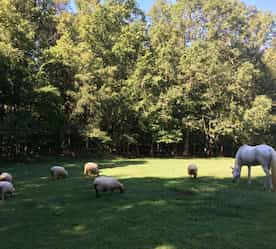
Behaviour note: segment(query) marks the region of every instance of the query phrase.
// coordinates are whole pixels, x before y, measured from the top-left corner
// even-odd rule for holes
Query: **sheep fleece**
[[[98,166],[96,163],[89,162],[85,164],[84,167],[84,175],[93,174],[97,174],[99,173]]]
[[[67,171],[62,167],[60,166],[54,166],[50,169],[52,176],[60,177],[58,176],[63,177],[64,177],[68,175]]]
[[[4,198],[6,193],[11,193],[15,191],[15,188],[14,188],[12,183],[7,181],[1,181],[0,184],[0,192],[2,197],[2,201]]]
[[[4,172],[0,174],[0,181],[7,181],[12,182],[12,175],[6,172]]]
[[[114,189],[122,189],[123,187],[123,185],[116,179],[112,177],[102,176],[101,177],[97,177],[94,181],[94,187],[95,185],[98,191],[106,191]]]

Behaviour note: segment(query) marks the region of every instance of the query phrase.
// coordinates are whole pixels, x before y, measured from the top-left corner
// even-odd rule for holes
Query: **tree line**
[[[276,146],[272,112],[276,83],[276,40],[275,15],[247,6],[239,0],[181,0],[175,1],[157,0],[147,15],[142,11],[135,0],[76,0],[76,9],[71,10],[67,0],[0,0],[0,156],[13,157],[21,155],[67,153],[74,154],[89,152],[107,152],[125,155],[177,156],[190,155],[233,155],[233,149],[243,143],[253,144],[266,142]]]

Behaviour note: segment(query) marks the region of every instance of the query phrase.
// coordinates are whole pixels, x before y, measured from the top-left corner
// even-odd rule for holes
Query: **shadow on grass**
[[[65,167],[68,171],[69,175],[69,178],[74,177],[81,177],[83,174],[83,167],[86,162],[95,162],[99,164],[100,170],[110,168],[133,166],[132,165],[139,167],[139,165],[147,164],[147,160],[120,160],[118,159],[113,161],[109,160],[94,159],[86,160],[75,160],[71,159],[69,160],[57,158],[55,159],[33,163],[28,164],[18,163],[1,165],[0,172],[4,172],[6,171],[10,172],[13,176],[15,183],[23,179],[31,182],[33,178],[36,182],[38,178],[42,179],[50,176],[50,168],[57,165]]]
[[[100,161],[99,163],[99,167],[103,169],[108,168],[122,167],[131,166],[138,166],[138,167],[142,165],[147,163],[147,161],[145,160],[118,160],[114,162],[106,161]]]
[[[19,180],[17,185],[18,196],[2,204],[0,216],[1,224],[7,224],[0,231],[0,238],[12,237],[15,239],[1,240],[1,249],[19,248],[24,249],[35,248],[44,249],[48,248],[71,249],[79,248],[84,249],[96,248],[101,249],[111,248],[129,249],[181,249],[185,248],[216,249],[261,248],[274,249],[274,232],[276,224],[276,214],[275,210],[276,202],[275,194],[262,191],[263,177],[254,178],[250,188],[245,179],[239,184],[233,184],[230,178],[221,179],[210,177],[201,177],[197,179],[185,178],[129,178],[122,181],[126,187],[126,193],[103,193],[101,198],[96,198],[92,185],[92,180],[77,174],[69,178],[55,181],[45,178],[29,178]]]

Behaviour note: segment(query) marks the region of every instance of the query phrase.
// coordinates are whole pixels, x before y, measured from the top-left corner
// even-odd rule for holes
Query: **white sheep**
[[[86,175],[94,175],[98,176],[99,174],[99,169],[97,164],[92,162],[89,162],[84,165],[84,169],[83,174]]]
[[[53,179],[54,178],[58,179],[61,178],[66,178],[68,176],[68,172],[66,171],[64,167],[58,166],[53,166],[52,168],[51,166],[50,173]]]
[[[1,174],[0,172],[0,181],[5,181],[12,182],[12,175],[11,174],[6,172],[2,172]]]
[[[196,178],[198,174],[198,168],[196,164],[190,164],[188,167],[188,174],[192,176],[194,177],[192,178]]]
[[[99,197],[99,192],[113,191],[117,189],[122,193],[123,191],[124,193],[124,185],[121,183],[116,179],[112,177],[108,176],[98,176],[100,177],[96,177],[96,178],[94,181],[94,188],[96,192],[96,197]]]
[[[12,183],[8,181],[0,181],[0,187],[1,199],[4,200],[6,195],[9,194],[11,195],[15,190],[15,188],[14,188]]]

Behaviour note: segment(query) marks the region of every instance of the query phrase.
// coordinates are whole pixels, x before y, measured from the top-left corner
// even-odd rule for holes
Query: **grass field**
[[[264,174],[259,166],[252,169],[253,182],[249,187],[246,178],[247,169],[243,168],[242,181],[238,184],[231,183],[231,171],[229,167],[234,163],[232,158],[217,158],[213,159],[115,159],[97,161],[100,165],[102,174],[114,176],[120,179],[126,187],[126,193],[103,193],[101,197],[96,199],[91,178],[82,176],[82,166],[88,160],[49,160],[39,163],[19,163],[0,165],[0,170],[11,172],[14,177],[14,184],[17,191],[16,196],[0,203],[0,249],[6,249],[155,249],[258,249],[262,248],[271,249],[276,249],[276,194],[263,191]],[[57,164],[64,166],[69,172],[69,178],[62,180],[54,181],[49,178],[49,167]],[[191,161],[199,165],[199,178],[195,180],[191,179],[187,176],[186,167]]]

